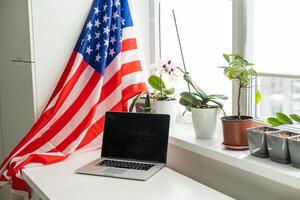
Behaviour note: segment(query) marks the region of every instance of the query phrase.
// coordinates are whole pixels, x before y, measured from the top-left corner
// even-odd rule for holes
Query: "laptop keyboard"
[[[95,165],[106,167],[111,167],[122,168],[129,169],[142,170],[146,171],[150,169],[150,168],[154,166],[154,164],[141,163],[125,161],[108,160],[104,160],[97,164]]]

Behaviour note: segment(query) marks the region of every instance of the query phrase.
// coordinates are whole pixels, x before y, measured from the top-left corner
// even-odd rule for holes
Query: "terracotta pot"
[[[239,149],[239,147],[245,147],[246,150],[248,147],[247,132],[247,128],[250,128],[254,126],[253,119],[252,117],[248,116],[241,116],[241,119],[238,119],[237,116],[228,116],[222,118],[223,134],[224,145],[228,148],[231,149]]]

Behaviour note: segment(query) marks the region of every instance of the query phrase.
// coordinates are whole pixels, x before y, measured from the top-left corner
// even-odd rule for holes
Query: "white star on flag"
[[[119,11],[116,11],[115,13],[114,11],[112,18],[114,18],[116,21],[117,17],[119,17],[118,12]]]
[[[96,50],[99,50],[101,46],[99,41],[96,45]]]
[[[89,47],[91,46],[87,47],[86,52],[86,53],[90,55],[90,54],[93,50]]]
[[[120,4],[120,1],[119,0],[115,0],[114,6],[115,5],[117,8]]]
[[[109,54],[112,58],[115,53],[114,49],[110,49],[109,52]]]
[[[117,30],[118,29],[116,24],[117,23],[113,24],[111,28],[114,33],[116,29]]]
[[[103,22],[107,23],[107,22],[109,18],[106,13],[104,17],[103,15]]]
[[[98,29],[100,25],[101,24],[98,18],[95,22],[95,23],[94,27],[95,25]]]
[[[91,30],[91,29],[93,25],[91,22],[92,21],[89,21],[86,27],[86,28]]]
[[[104,46],[108,46],[109,44],[109,40],[104,39]]]
[[[125,25],[125,19],[122,19],[122,25]]]
[[[110,31],[107,25],[104,29],[103,27],[103,33],[106,33],[108,35]]]
[[[91,34],[88,34],[87,37],[87,41],[89,41],[89,43],[92,38]]]
[[[112,36],[110,41],[112,44],[113,46],[114,44],[117,40],[116,41],[115,36]]]
[[[105,11],[107,7],[107,6],[106,2],[103,6],[103,11]]]
[[[96,34],[95,39],[99,39],[100,37],[100,32],[96,32],[95,34],[95,36]]]
[[[98,15],[99,11],[100,13],[99,7],[95,7],[94,9],[94,11],[95,9],[94,14]]]
[[[101,58],[102,57],[98,54],[96,57],[95,62],[99,62]]]

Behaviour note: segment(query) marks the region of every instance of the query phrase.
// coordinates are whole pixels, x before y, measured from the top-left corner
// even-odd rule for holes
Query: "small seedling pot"
[[[268,150],[269,154],[271,160],[279,163],[286,164],[291,162],[290,157],[288,145],[288,138],[293,137],[291,136],[296,136],[297,134],[292,132],[286,131],[275,131],[277,132],[272,132],[266,133]]]
[[[277,131],[279,131],[279,129],[269,127],[261,126],[263,127],[259,127],[249,128],[247,130],[247,134],[249,146],[250,153],[255,156],[263,158],[267,158],[269,157],[267,144],[266,133]]]
[[[288,138],[288,142],[290,154],[292,165],[297,168],[300,168],[300,135],[295,136],[290,138]]]

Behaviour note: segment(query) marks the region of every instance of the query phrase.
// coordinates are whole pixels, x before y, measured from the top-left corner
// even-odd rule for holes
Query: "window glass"
[[[295,113],[300,114],[300,80],[296,79],[289,78],[275,77],[268,77],[260,76],[257,80],[258,89],[262,92],[262,99],[261,103],[257,105],[256,111],[256,115],[258,118],[265,119],[271,116],[275,116],[276,112],[283,112],[287,114]]]
[[[225,63],[221,54],[232,52],[232,2],[227,0],[161,0],[161,23],[162,45],[162,58],[168,58],[183,68],[177,36],[172,13],[172,9],[174,9],[180,34],[182,46],[186,64],[187,70],[200,87],[209,93],[218,93],[225,94],[231,98],[225,102],[225,109],[227,114],[231,114],[232,104],[231,106],[232,84],[230,80],[229,82],[223,74],[223,70],[216,67],[226,64]],[[182,90],[187,90],[186,85],[182,85]]]
[[[254,30],[254,44],[253,59],[256,65],[258,71],[269,73],[300,75],[300,59],[298,59],[300,54],[300,27],[299,23],[300,15],[300,0],[256,0],[253,7],[254,23],[253,32]]]
[[[253,14],[254,18],[253,25],[253,58],[257,71],[258,71],[267,75],[258,77],[257,86],[262,91],[262,102],[258,105],[254,105],[255,109],[256,117],[264,119],[268,117],[273,116],[278,112],[283,112],[287,114],[294,113],[300,113],[300,81],[296,77],[300,74],[300,59],[298,59],[300,54],[300,28],[299,24],[300,14],[300,0],[255,0],[253,6]],[[282,75],[293,75],[294,78],[288,78]]]

